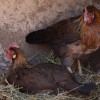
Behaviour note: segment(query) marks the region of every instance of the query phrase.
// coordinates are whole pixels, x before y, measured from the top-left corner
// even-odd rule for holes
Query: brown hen
[[[100,12],[96,7],[92,6],[89,6],[85,8],[83,13],[80,18],[80,16],[73,18],[69,18],[71,19],[61,21],[57,23],[52,26],[45,29],[44,29],[29,33],[26,37],[26,42],[30,43],[31,44],[47,44],[52,47],[55,52],[61,59],[62,64],[63,68],[67,67],[70,72],[72,73],[72,72],[70,68],[75,60],[80,58],[81,56],[85,54],[89,54],[93,52],[94,51],[96,51],[99,47],[100,35],[99,37],[100,29]],[[80,74],[82,74],[81,65],[80,67],[80,62],[78,61],[79,68],[80,70]],[[76,19],[79,20],[77,23]],[[76,21],[74,24],[73,21]],[[81,31],[76,31],[79,30]]]
[[[30,65],[27,58],[22,50],[17,46],[11,46],[8,50],[7,57],[11,59],[12,59],[12,65],[8,70],[5,77],[7,77],[6,78],[10,84],[15,84],[13,85],[20,88],[20,91],[25,92],[34,93],[38,92],[42,90],[47,90],[47,89],[51,90],[59,88],[62,88],[66,90],[70,90],[74,88],[79,87],[73,91],[78,91],[83,94],[89,95],[91,91],[95,89],[96,87],[95,83],[82,84],[77,82],[73,79],[72,74],[67,71],[68,70],[62,71],[62,70],[61,66],[56,64],[50,63],[44,63],[40,64],[33,66],[35,65]]]

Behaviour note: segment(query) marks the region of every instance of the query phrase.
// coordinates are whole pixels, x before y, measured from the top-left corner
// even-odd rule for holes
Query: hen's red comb
[[[20,47],[16,44],[13,44],[9,46],[9,48],[13,47],[18,48]]]
[[[18,45],[14,43],[15,44],[10,45],[7,49],[8,50],[11,48],[19,48],[19,46]]]

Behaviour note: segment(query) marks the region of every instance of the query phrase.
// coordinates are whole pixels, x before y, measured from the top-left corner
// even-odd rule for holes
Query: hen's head
[[[15,44],[14,44],[10,46],[9,47],[7,50],[7,58],[10,59],[15,59],[17,57],[17,53],[16,49],[19,49],[19,46]]]
[[[100,11],[95,7],[91,5],[92,6],[87,6],[84,10],[84,12],[83,19],[85,23],[90,24],[99,16]]]
[[[12,60],[13,64],[12,68],[13,66],[13,69],[25,67],[25,66],[28,67],[26,65],[28,64],[28,60],[27,57],[22,49],[20,49],[18,45],[14,44],[15,45],[11,45],[7,50],[7,58]]]

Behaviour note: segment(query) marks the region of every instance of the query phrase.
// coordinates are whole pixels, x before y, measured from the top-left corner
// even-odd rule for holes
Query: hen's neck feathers
[[[99,29],[100,25],[100,11],[98,9],[94,9],[94,19],[91,24],[86,24],[84,21],[83,15],[82,17],[81,15],[80,22],[82,26],[81,29],[81,34],[80,35],[82,43],[87,47],[85,48],[95,49],[99,47],[99,42],[100,44],[99,40],[100,42],[100,33],[99,35],[100,31],[100,27]]]
[[[26,56],[22,50],[18,49],[16,53],[17,54],[16,58],[12,60],[13,62],[12,66],[13,68],[14,69],[27,68],[32,66],[30,65]]]

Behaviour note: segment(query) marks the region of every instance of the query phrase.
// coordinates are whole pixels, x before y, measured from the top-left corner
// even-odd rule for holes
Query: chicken
[[[51,63],[42,63],[34,66],[29,63],[27,58],[23,51],[17,46],[16,45],[12,45],[7,51],[7,57],[10,59],[12,59],[12,64],[7,71],[5,77],[10,84],[14,84],[15,86],[19,87],[21,92],[36,93],[42,90],[50,89],[51,90],[59,88],[62,88],[66,90],[70,90],[77,87],[79,88],[73,90],[76,91],[77,91],[83,94],[88,95],[92,92],[91,91],[95,89],[96,88],[96,84],[95,83],[91,83],[83,84],[76,82],[73,78],[71,73],[69,73],[67,69],[63,72],[60,65],[55,64]]]
[[[92,53],[92,52],[97,50],[99,47],[99,34],[100,30],[99,25],[100,25],[99,20],[100,16],[100,12],[96,7],[92,6],[87,6],[84,10],[83,14],[82,15],[77,17],[78,18],[73,18],[66,20],[64,20],[55,24],[52,26],[42,30],[40,30],[33,32],[29,33],[26,37],[26,42],[30,43],[31,44],[47,44],[52,47],[55,52],[55,54],[59,56],[61,58],[61,62],[64,67],[63,68],[67,67],[70,73],[71,72],[72,74],[72,70],[70,68],[72,65],[74,61],[78,59],[78,64],[80,72],[79,71],[80,75],[82,75],[82,71],[80,62],[79,61],[80,57],[83,55]],[[74,23],[73,24],[73,20],[77,20],[75,19],[79,20],[78,22]]]

